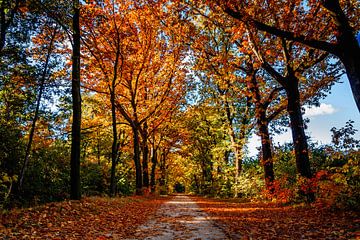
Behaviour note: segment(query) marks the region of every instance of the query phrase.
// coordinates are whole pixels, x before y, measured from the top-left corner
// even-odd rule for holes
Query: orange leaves
[[[209,199],[195,198],[199,206],[208,213],[210,214],[210,218],[224,224],[229,235],[234,239],[354,239],[360,236],[357,231],[359,222],[358,223],[359,216],[354,212],[350,212],[334,211],[316,206],[283,206],[272,203],[240,203],[235,200],[222,201]]]
[[[61,239],[98,239],[121,238],[131,237],[137,226],[145,222],[148,216],[152,215],[165,199],[148,198],[140,197],[116,198],[112,199],[106,198],[95,197],[91,198],[86,198],[80,201],[66,201],[58,203],[53,203],[38,207],[20,210],[14,210],[2,216],[2,225],[0,225],[0,237],[14,239],[21,237],[36,238]]]

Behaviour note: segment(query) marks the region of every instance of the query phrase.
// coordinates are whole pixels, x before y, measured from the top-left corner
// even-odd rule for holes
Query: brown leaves
[[[14,210],[1,216],[0,237],[7,237],[11,239],[74,239],[102,239],[123,238],[131,235],[136,231],[137,226],[145,222],[148,216],[152,215],[160,205],[167,198],[155,198],[133,197],[108,199],[110,198],[91,197],[78,201],[67,201],[56,203],[52,203],[37,207],[20,210]]]
[[[360,221],[359,214],[354,212],[333,211],[315,206],[283,206],[273,203],[237,203],[234,201],[228,201],[212,200],[201,198],[194,198],[202,209],[210,214],[212,219],[219,222],[219,224],[224,224],[228,233],[235,238],[246,239],[357,239],[360,235]]]

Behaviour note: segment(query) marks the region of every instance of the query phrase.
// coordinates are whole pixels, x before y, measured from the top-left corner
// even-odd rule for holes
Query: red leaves
[[[165,198],[160,199],[139,197],[117,198],[112,199],[96,197],[86,198],[80,201],[68,201],[57,203],[53,203],[33,208],[21,210],[14,210],[1,216],[2,225],[0,225],[0,237],[8,237],[12,239],[44,238],[51,239],[101,239],[122,238],[131,236],[137,226],[145,222],[148,216],[153,214],[162,202],[166,200]]]
[[[272,203],[238,203],[234,201],[227,201],[211,200],[200,198],[194,198],[202,209],[210,214],[211,218],[225,225],[228,233],[235,238],[240,239],[354,239],[360,236],[358,231],[360,228],[359,214],[351,211],[334,211],[316,206],[283,206]]]

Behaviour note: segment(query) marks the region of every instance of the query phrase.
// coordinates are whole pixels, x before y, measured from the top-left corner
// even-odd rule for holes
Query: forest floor
[[[317,205],[292,205],[284,206],[283,204],[269,203],[241,203],[234,200],[227,200],[211,199],[200,197],[192,197],[193,200],[197,202],[201,209],[210,215],[210,219],[217,222],[231,239],[360,239],[360,212],[336,210]]]
[[[67,201],[46,204],[38,207],[23,209],[15,209],[1,215],[0,230],[0,239],[95,239],[99,240],[108,239],[165,239],[256,239],[360,239],[360,216],[357,212],[333,210],[317,206],[309,206],[293,205],[285,206],[273,203],[240,203],[233,200],[222,200],[182,195],[176,195],[172,197],[144,197],[102,198],[98,197],[84,198],[80,201]]]
[[[14,209],[7,213],[1,215],[0,230],[0,239],[95,239],[99,240],[108,239],[124,239],[134,235],[138,226],[146,222],[149,216],[153,216],[161,204],[169,200],[169,197],[123,197],[119,198],[97,197],[86,197],[79,201],[67,201],[51,203],[32,208]]]

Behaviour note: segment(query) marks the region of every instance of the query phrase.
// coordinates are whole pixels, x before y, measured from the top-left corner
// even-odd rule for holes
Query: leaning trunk
[[[49,46],[45,62],[45,65],[42,73],[41,78],[39,89],[39,94],[37,98],[35,112],[30,131],[29,138],[26,149],[24,161],[21,171],[19,181],[19,185],[18,187],[20,193],[22,190],[25,173],[29,162],[29,158],[33,140],[37,119],[38,121],[40,105],[45,84],[46,76],[47,74],[50,57],[52,50],[53,43],[56,36],[56,29],[55,29],[52,36]]]
[[[80,154],[81,124],[81,104],[80,81],[80,26],[79,22],[80,14],[80,5],[79,0],[73,0],[73,9],[74,13],[73,18],[73,40],[72,73],[72,102],[73,112],[72,129],[71,152],[71,173],[70,177],[71,183],[71,187],[70,198],[78,201],[81,197],[80,186]]]
[[[343,50],[342,53],[341,60],[343,63],[346,70],[349,81],[356,104],[359,112],[360,112],[360,50],[358,45],[354,45],[358,42],[354,42],[350,47],[349,44],[345,45]]]
[[[335,24],[337,28],[338,36],[338,43],[336,44],[337,48],[333,54],[337,55],[343,63],[346,70],[349,81],[356,104],[359,112],[360,110],[360,51],[359,44],[356,38],[356,33],[350,25],[347,17],[341,7],[339,0],[326,0],[322,1],[322,5],[327,9],[332,17]]]

